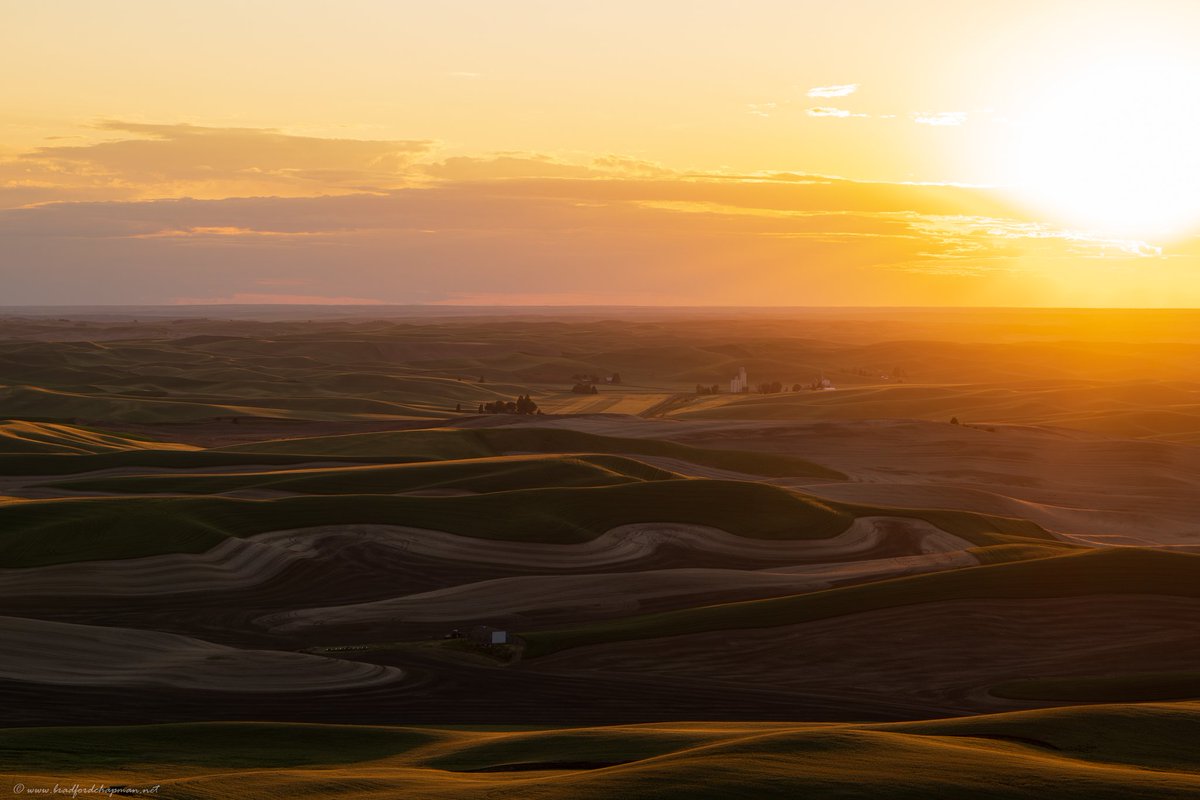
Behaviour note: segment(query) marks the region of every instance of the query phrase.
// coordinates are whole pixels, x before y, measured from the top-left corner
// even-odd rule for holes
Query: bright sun
[[[1078,72],[1048,76],[1043,90],[1033,92],[1028,106],[1014,122],[1011,157],[1011,182],[1021,199],[1068,225],[1110,234],[1167,237],[1181,234],[1200,220],[1200,105],[1197,101],[1197,63],[1155,54],[1124,54],[1078,65]]]

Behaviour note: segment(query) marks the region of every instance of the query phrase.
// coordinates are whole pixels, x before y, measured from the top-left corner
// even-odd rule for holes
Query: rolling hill
[[[839,310],[775,315],[734,312],[396,319],[319,315],[312,321],[178,318],[0,319],[0,459],[0,637],[12,651],[0,666],[0,774],[27,789],[69,783],[159,787],[164,796],[328,795],[451,797],[1195,797],[1200,595],[1200,375],[1193,313]],[[725,393],[729,375],[744,365],[756,381],[803,385],[824,374],[837,390]],[[542,414],[479,413],[480,405],[529,394]]]

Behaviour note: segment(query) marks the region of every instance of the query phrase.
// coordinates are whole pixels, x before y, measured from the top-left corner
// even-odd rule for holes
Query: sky
[[[435,304],[1186,306],[1200,306],[1200,57],[1191,46],[1200,32],[1200,4],[1179,1],[865,0],[566,2],[160,1],[0,0],[0,304],[431,303]]]

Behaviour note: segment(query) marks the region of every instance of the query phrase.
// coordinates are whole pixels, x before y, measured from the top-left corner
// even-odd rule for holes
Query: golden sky
[[[1200,137],[1200,3],[1168,0],[1133,3],[962,0],[493,2],[127,1],[0,2],[0,270],[8,286],[0,304],[254,302],[816,305],[1199,305]]]

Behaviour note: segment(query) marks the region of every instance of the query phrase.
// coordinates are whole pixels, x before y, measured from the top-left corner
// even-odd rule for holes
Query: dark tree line
[[[619,386],[622,382],[621,376],[619,372],[614,372],[608,377],[603,379],[597,375],[593,374],[579,373],[571,376],[572,380],[578,383],[596,385],[594,384],[606,383]]]
[[[502,413],[527,415],[542,414],[536,403],[529,395],[520,396],[514,401],[497,400],[492,402],[479,404],[478,413]]]

